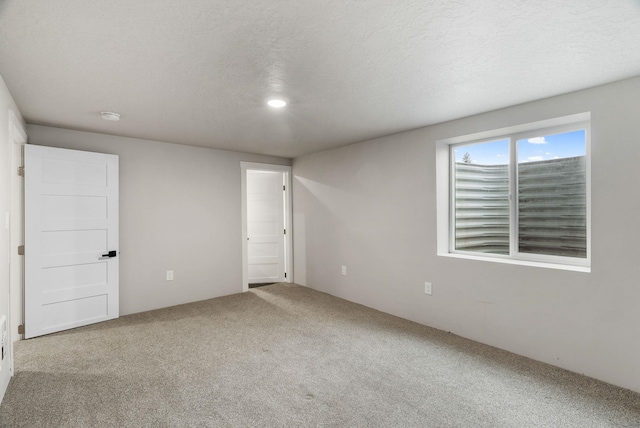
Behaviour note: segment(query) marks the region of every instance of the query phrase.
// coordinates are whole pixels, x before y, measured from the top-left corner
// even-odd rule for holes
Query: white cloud
[[[531,156],[526,159],[531,162],[540,161],[544,160],[544,157],[542,156]]]
[[[545,140],[545,137],[533,137],[535,138],[530,138],[528,139],[528,143],[533,144],[545,144],[549,143]]]

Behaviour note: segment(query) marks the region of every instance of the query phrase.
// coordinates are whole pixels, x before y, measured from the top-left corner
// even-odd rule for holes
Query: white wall
[[[9,140],[9,109],[18,119],[24,129],[24,123],[19,111],[12,98],[2,78],[0,76],[0,318],[6,317],[9,323],[9,292],[10,288],[9,253],[10,232],[5,226],[5,215],[10,211],[11,181],[12,148],[13,142]],[[11,348],[2,364],[2,369],[0,373],[0,401],[1,401],[11,377],[9,367],[11,360]],[[8,323],[8,347],[13,342],[13,333],[17,327]]]
[[[294,198],[294,281],[352,301],[580,373],[640,392],[640,221],[640,77],[616,83],[352,145],[295,159],[293,164]],[[436,177],[435,166],[436,140],[587,111],[592,111],[592,273],[585,273],[440,257],[436,256]],[[433,281],[433,296],[424,295],[424,281]],[[348,276],[340,276],[340,265],[347,265]]]
[[[29,143],[40,145],[116,154],[120,156],[120,315],[128,314],[242,292],[241,213],[241,161],[259,162],[290,165],[288,159],[201,148],[33,125],[27,125]],[[175,280],[165,281],[167,270],[173,270]]]

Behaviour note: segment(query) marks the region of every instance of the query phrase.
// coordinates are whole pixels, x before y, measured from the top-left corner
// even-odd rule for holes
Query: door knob
[[[112,258],[117,256],[117,251],[113,250],[114,251],[110,251],[107,253],[102,255],[99,259],[100,260],[102,260]]]

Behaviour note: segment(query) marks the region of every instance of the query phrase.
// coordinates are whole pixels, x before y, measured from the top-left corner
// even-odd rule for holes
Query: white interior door
[[[284,202],[284,173],[275,171],[262,171],[248,170],[246,180],[247,210],[247,232],[248,284],[276,282],[285,282],[285,241]]]
[[[115,318],[119,316],[119,268],[117,254],[119,244],[118,233],[119,188],[118,177],[118,156],[38,146],[26,145],[25,151],[25,337],[28,338]]]

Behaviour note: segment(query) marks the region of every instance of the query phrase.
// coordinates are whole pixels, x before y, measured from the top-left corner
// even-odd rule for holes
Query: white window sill
[[[481,256],[465,254],[451,253],[438,253],[438,256],[472,260],[508,264],[518,265],[551,269],[555,269],[579,272],[588,273],[592,272],[590,266],[581,266],[564,264],[515,259],[494,257]]]

